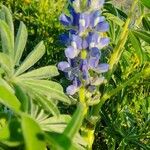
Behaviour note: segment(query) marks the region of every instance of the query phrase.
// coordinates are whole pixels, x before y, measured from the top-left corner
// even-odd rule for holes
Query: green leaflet
[[[2,4],[2,8],[0,14],[0,19],[5,21],[8,25],[12,33],[12,36],[14,40],[14,26],[12,17],[11,13],[7,7],[3,5]]]
[[[17,35],[15,41],[14,50],[15,50],[14,54],[15,52],[14,56],[16,66],[17,64],[18,66],[23,53],[27,40],[27,36],[28,36],[27,30],[25,24],[22,22],[20,22],[19,31],[18,29]]]
[[[7,73],[7,74],[11,74],[11,72],[13,72],[12,66],[11,65],[11,61],[9,57],[9,56],[4,53],[1,53],[0,51],[0,64],[2,67]]]
[[[5,88],[5,87],[0,85],[0,102],[11,109],[16,112],[19,112],[20,110],[21,105],[19,101],[14,94],[10,93],[10,91]]]
[[[1,20],[0,21],[0,32],[1,36],[2,48],[3,52],[7,54],[12,58],[13,58],[14,52],[14,45],[12,33],[9,27],[5,21]]]
[[[53,113],[51,114],[58,117],[60,114],[59,110],[58,110],[57,106],[54,102],[53,100],[46,98],[45,97],[38,94],[37,93],[37,97],[35,99],[40,102],[43,107],[43,109],[51,113]]]
[[[14,90],[4,79],[0,78],[0,85],[4,87],[8,90],[10,91],[10,93],[14,94],[15,93]]]
[[[53,99],[59,100],[63,102],[71,104],[70,103],[70,99],[63,93],[63,89],[61,85],[57,83],[52,81],[40,80],[31,80],[27,79],[29,80],[25,79],[27,80],[21,80],[20,79],[19,84],[23,84],[22,85],[27,87],[29,89],[33,90],[34,92],[38,92],[40,94],[45,95]]]
[[[26,148],[26,150],[45,150],[46,146],[44,135],[40,127],[32,118],[27,115],[22,115],[21,123],[23,135],[24,137]]]
[[[28,96],[22,88],[16,84],[12,85],[14,86],[15,94],[19,101],[20,101],[21,105],[21,110],[24,112],[28,112],[29,106],[29,97]]]
[[[59,75],[59,73],[56,66],[44,66],[46,67],[42,67],[38,69],[36,69],[34,70],[23,74],[18,77],[20,78],[30,78],[41,79],[53,77]]]
[[[27,57],[18,69],[15,74],[15,76],[17,76],[27,70],[32,66],[42,57],[45,52],[45,47],[43,43],[43,41],[41,41],[34,49]]]

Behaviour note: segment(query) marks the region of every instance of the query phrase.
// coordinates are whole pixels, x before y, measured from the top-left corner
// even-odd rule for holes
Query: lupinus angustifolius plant
[[[91,149],[94,138],[94,125],[91,130],[88,126],[89,123],[94,116],[90,116],[91,107],[99,102],[100,97],[99,86],[105,82],[104,73],[108,71],[109,65],[106,63],[101,62],[101,49],[102,49],[109,44],[109,39],[106,35],[106,33],[109,29],[109,25],[106,20],[104,16],[102,16],[101,11],[102,6],[103,8],[104,0],[70,0],[68,7],[69,15],[61,14],[60,19],[61,23],[65,26],[69,28],[68,34],[62,35],[62,39],[64,40],[67,47],[65,50],[65,55],[68,61],[63,61],[58,64],[58,68],[65,73],[66,77],[71,81],[71,85],[66,88],[66,94],[73,96],[78,94],[79,100],[85,107],[84,112],[83,112],[87,121],[84,121],[81,131],[81,133],[88,143],[88,149]]]

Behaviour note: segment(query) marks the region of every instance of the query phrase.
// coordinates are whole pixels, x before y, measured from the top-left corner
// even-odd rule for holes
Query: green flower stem
[[[85,110],[84,108],[83,114],[86,115],[87,113],[88,106],[86,105],[85,96],[85,91],[86,91],[83,85],[82,88],[81,86],[78,93],[79,95],[79,99],[80,103],[84,106]]]
[[[92,150],[92,146],[94,139],[94,135],[93,137],[94,133],[94,130],[90,130],[86,125],[86,122],[84,122],[84,117],[85,119],[88,113],[88,108],[89,108],[86,103],[86,99],[85,97],[86,91],[84,87],[81,87],[79,91],[79,97],[80,103],[84,105],[83,115],[84,115],[83,121],[82,124],[83,122],[81,129],[81,134],[84,139],[88,144],[87,148],[88,150]]]

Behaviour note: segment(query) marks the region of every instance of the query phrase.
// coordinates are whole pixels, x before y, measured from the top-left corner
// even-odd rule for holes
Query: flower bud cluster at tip
[[[102,73],[104,73],[108,71],[109,67],[109,65],[105,63],[100,63],[101,51],[101,49],[108,45],[109,43],[109,38],[103,36],[103,33],[108,31],[109,29],[109,25],[105,19],[105,17],[101,15],[101,11],[99,10],[103,7],[104,1],[105,0],[70,0],[68,8],[70,15],[62,14],[61,13],[60,19],[59,17],[61,23],[65,26],[70,28],[69,33],[67,34],[63,34],[61,37],[67,46],[65,50],[65,56],[67,57],[67,61],[63,61],[58,64],[58,69],[64,72],[67,78],[72,81],[72,85],[68,86],[66,90],[67,94],[72,95],[73,95],[78,91],[81,86],[87,87],[87,89],[90,89],[90,93],[94,91],[98,85],[102,84],[105,80],[105,79],[102,75]]]

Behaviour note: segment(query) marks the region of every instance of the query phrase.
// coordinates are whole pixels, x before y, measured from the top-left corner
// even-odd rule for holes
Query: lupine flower
[[[69,34],[68,35],[64,35],[60,38],[64,38],[65,45],[67,45],[66,49],[65,50],[65,56],[67,57],[67,61],[63,61],[58,64],[58,69],[64,72],[67,77],[72,83],[72,84],[68,86],[66,90],[67,94],[72,95],[74,95],[79,90],[80,86],[84,86],[87,90],[92,91],[94,91],[98,85],[102,84],[105,80],[103,73],[107,72],[109,68],[109,65],[105,63],[101,63],[100,59],[101,57],[101,49],[108,45],[109,43],[109,38],[105,37],[102,36],[101,32],[105,32],[108,31],[109,27],[108,23],[106,21],[104,16],[101,16],[100,8],[104,5],[104,0],[86,0],[85,6],[86,7],[82,9],[83,5],[81,0],[70,0],[71,6],[70,4],[68,8],[70,13],[70,16],[63,14],[60,17],[60,21],[63,25],[68,26],[70,26]]]

